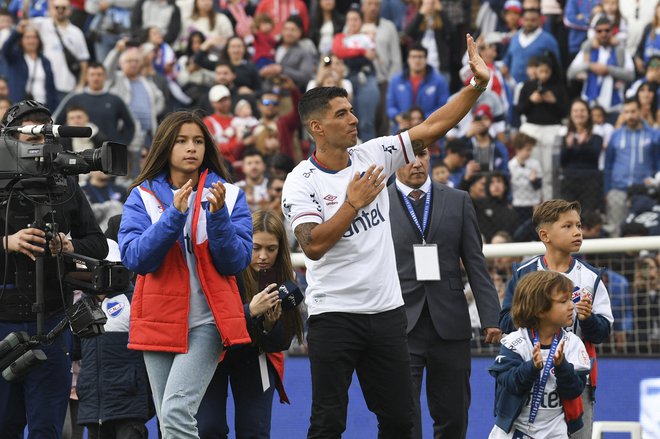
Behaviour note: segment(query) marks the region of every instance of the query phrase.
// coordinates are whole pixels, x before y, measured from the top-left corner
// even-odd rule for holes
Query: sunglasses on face
[[[596,32],[600,34],[601,33],[607,33],[611,32],[611,29],[607,28],[603,28],[601,29],[596,29]]]
[[[54,6],[55,10],[60,11],[65,11],[69,8],[66,6]]]
[[[263,105],[270,106],[277,106],[279,105],[279,101],[270,99],[262,99],[261,102]]]

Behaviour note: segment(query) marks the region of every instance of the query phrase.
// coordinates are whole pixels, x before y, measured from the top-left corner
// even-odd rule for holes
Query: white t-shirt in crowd
[[[306,304],[310,315],[333,312],[372,314],[391,310],[404,305],[398,278],[393,244],[389,222],[389,200],[387,191],[383,189],[372,203],[362,208],[340,240],[318,262],[305,257],[308,286],[306,292]],[[320,224],[331,219],[345,201],[347,188],[356,173],[363,173],[372,165],[383,166],[386,174],[391,175],[399,168],[415,158],[408,132],[397,135],[378,138],[348,149],[350,161],[347,167],[339,171],[328,170],[313,157],[298,164],[286,179],[283,190],[282,206],[293,230],[302,223],[313,223]]]

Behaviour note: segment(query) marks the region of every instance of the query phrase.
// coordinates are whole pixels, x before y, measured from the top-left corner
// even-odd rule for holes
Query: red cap
[[[491,122],[493,119],[492,112],[490,107],[489,106],[485,104],[481,104],[474,110],[473,115],[475,118],[480,117],[487,117]]]

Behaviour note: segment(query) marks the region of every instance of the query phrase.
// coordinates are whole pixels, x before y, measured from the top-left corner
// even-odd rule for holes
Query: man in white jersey
[[[413,403],[409,355],[406,340],[406,317],[399,283],[389,222],[389,202],[384,181],[399,168],[415,158],[416,154],[440,138],[468,112],[489,81],[489,71],[477,52],[473,38],[467,35],[470,65],[475,79],[450,103],[435,111],[421,124],[399,135],[378,138],[356,146],[358,120],[354,115],[345,90],[334,87],[315,88],[305,93],[298,106],[302,122],[318,147],[310,159],[302,162],[290,173],[284,185],[282,205],[305,255],[308,284],[306,302],[310,316],[308,338],[312,380],[312,413],[308,438],[339,438],[345,429],[348,392],[353,372],[356,371],[369,409],[377,415],[380,438],[407,438],[411,435]]]

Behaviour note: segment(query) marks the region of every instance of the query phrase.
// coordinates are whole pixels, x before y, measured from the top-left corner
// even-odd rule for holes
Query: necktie
[[[414,189],[414,190],[410,192],[409,197],[410,198],[414,201],[418,201],[424,194],[424,192],[418,189]]]

